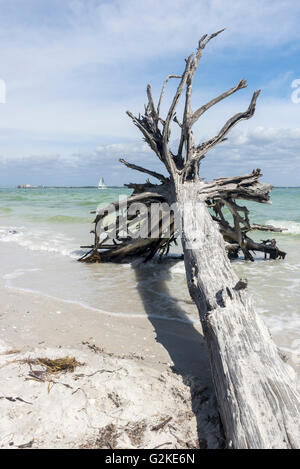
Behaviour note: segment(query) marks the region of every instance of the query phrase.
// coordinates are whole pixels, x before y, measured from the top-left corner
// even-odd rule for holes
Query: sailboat
[[[106,189],[107,187],[104,182],[104,179],[102,178],[100,178],[98,185],[98,189]]]

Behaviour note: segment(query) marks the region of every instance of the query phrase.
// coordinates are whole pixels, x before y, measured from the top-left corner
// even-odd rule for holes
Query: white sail
[[[104,179],[102,178],[100,178],[98,185],[98,189],[105,189],[107,187],[104,182]]]

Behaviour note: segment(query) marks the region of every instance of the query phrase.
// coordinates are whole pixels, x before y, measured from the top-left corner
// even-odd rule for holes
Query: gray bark
[[[151,86],[147,87],[148,102],[144,115],[136,117],[131,112],[127,113],[170,174],[166,180],[162,175],[123,161],[128,166],[156,177],[164,183],[158,186],[146,183],[147,195],[143,194],[143,187],[135,184],[136,194],[131,200],[147,201],[153,198],[166,200],[170,203],[177,201],[183,222],[182,242],[188,287],[191,295],[198,309],[208,347],[212,374],[228,446],[235,448],[300,448],[299,409],[299,396],[296,389],[295,377],[291,368],[283,362],[265,324],[255,312],[251,298],[247,291],[247,281],[237,278],[231,268],[225,249],[224,241],[219,229],[220,223],[214,222],[208,211],[206,204],[209,200],[225,203],[233,213],[236,227],[238,245],[246,252],[247,248],[241,223],[247,230],[251,229],[245,208],[236,205],[235,199],[243,199],[265,203],[269,201],[270,185],[259,182],[260,170],[255,170],[249,175],[227,178],[219,178],[205,184],[199,177],[200,162],[209,150],[223,141],[232,128],[240,122],[253,116],[260,91],[254,92],[250,103],[246,111],[238,113],[228,120],[215,137],[205,142],[195,144],[192,126],[208,109],[248,85],[243,79],[234,87],[193,112],[191,102],[193,79],[204,49],[211,39],[219,35],[221,31],[210,36],[204,35],[200,40],[196,52],[186,59],[185,68],[182,75],[168,77],[163,86],[157,108],[152,97]],[[169,78],[176,78],[180,80],[168,112],[164,120],[160,115],[161,102]],[[171,151],[169,144],[171,133],[171,124],[174,120],[181,130],[177,154]],[[176,115],[176,107],[185,92],[184,110],[181,122]],[[152,245],[149,240],[150,257],[155,252],[155,248],[165,241],[158,239]],[[92,254],[97,260],[98,239]],[[134,252],[133,242],[123,248]],[[114,257],[121,247],[111,250]],[[142,239],[136,248],[144,247]],[[244,212],[244,218],[239,214]]]
[[[212,374],[228,446],[238,449],[300,448],[299,410],[299,396],[296,389],[294,372],[281,358],[266,326],[254,310],[252,299],[233,271],[225,252],[223,238],[218,229],[218,225],[212,221],[205,205],[191,187],[191,183],[177,186],[177,195],[180,207],[190,207],[184,218],[182,242],[188,287],[192,298],[197,305],[208,347]]]

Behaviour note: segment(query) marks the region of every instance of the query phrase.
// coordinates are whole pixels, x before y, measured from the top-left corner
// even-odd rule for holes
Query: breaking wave
[[[38,230],[33,230],[22,227],[0,227],[0,242],[12,242],[33,251],[43,251],[51,253],[56,253],[74,258],[78,258],[78,245],[74,244],[72,247],[72,239],[58,233],[53,233],[47,230],[40,229]]]
[[[277,228],[287,229],[280,234],[287,235],[300,235],[300,222],[281,220],[269,220],[265,223],[272,225]]]

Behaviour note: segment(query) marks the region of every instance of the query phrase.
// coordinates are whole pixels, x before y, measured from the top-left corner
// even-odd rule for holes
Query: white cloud
[[[183,58],[195,48],[198,38],[205,32],[210,33],[225,26],[227,30],[206,49],[205,59],[211,68],[214,60],[236,61],[238,57],[247,57],[248,52],[258,50],[266,54],[274,49],[282,54],[297,50],[300,37],[299,21],[300,5],[292,0],[252,0],[248,2],[241,0],[151,0],[79,0],[42,2],[38,0],[13,0],[9,2],[0,0],[1,13],[0,28],[1,78],[5,79],[7,86],[7,103],[0,106],[0,118],[2,123],[1,152],[7,160],[18,161],[23,157],[34,166],[51,166],[81,168],[83,164],[97,164],[109,157],[115,164],[119,155],[141,161],[147,155],[147,166],[158,164],[145,147],[140,147],[141,136],[124,112],[128,108],[137,113],[142,110],[145,99],[144,87],[149,79],[156,95],[165,72],[180,72],[184,63]],[[254,119],[242,124],[224,148],[232,165],[243,163],[245,151],[251,160],[254,151],[268,163],[268,154],[283,154],[292,161],[297,152],[299,128],[294,128],[299,119],[300,106],[295,105],[288,99],[267,99],[261,96]],[[197,128],[196,136],[201,139],[214,135],[227,118],[248,106],[253,86],[251,82],[251,87],[207,113]],[[265,88],[275,90],[293,80],[290,66],[265,83]],[[195,106],[224,90],[195,89],[194,100]],[[222,89],[222,64],[214,66]],[[172,93],[166,92],[165,103]],[[220,168],[228,166],[224,160]]]
[[[295,185],[300,186],[300,133],[298,128],[292,129],[277,129],[265,127],[257,127],[239,134],[236,129],[227,141],[217,147],[210,153],[208,153],[201,167],[202,176],[208,179],[220,176],[228,176],[251,172],[254,168],[261,168],[266,180],[276,185]]]
[[[151,153],[152,151],[148,145],[146,143],[142,142],[138,142],[134,143],[118,143],[106,145],[103,145],[96,147],[96,150],[97,154],[105,154],[109,153],[114,155],[116,154],[120,156],[128,153],[131,154],[140,154]]]

